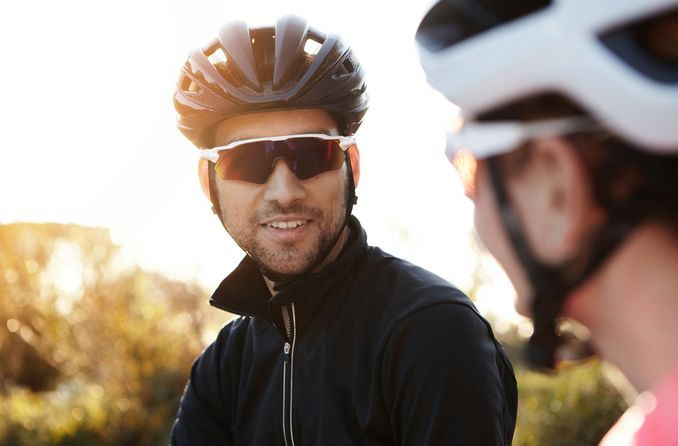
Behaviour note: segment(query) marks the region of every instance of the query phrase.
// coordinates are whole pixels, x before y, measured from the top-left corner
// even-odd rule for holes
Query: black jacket
[[[243,316],[228,324],[194,363],[173,430],[171,445],[511,445],[517,409],[517,389],[512,367],[488,325],[465,295],[440,278],[427,271],[367,245],[366,234],[355,217],[350,218],[351,238],[337,260],[320,272],[289,283],[271,298],[257,266],[247,258],[217,287],[210,304]]]

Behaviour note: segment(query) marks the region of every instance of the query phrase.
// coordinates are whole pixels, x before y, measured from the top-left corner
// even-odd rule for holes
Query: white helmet
[[[678,6],[677,0],[440,0],[424,18],[417,33],[422,63],[430,83],[460,107],[466,121],[459,131],[448,136],[448,156],[463,147],[477,158],[486,158],[490,181],[494,191],[500,218],[516,254],[532,284],[532,316],[535,325],[527,357],[538,366],[554,367],[557,349],[564,343],[556,328],[556,321],[567,295],[592,275],[644,217],[644,206],[638,211],[626,201],[621,205],[608,206],[609,220],[595,230],[593,241],[574,258],[558,265],[543,262],[533,254],[504,186],[497,158],[491,156],[507,152],[534,138],[604,129],[623,140],[625,149],[637,149],[671,156],[671,160],[678,160]],[[530,119],[520,111],[554,98],[563,95],[572,114],[537,120]],[[536,112],[539,116],[555,111],[546,106]],[[663,187],[662,200],[672,192]],[[514,121],[498,121],[501,116]],[[650,172],[650,177],[666,177]],[[645,158],[661,159],[642,153]]]
[[[601,125],[623,139],[646,150],[661,153],[675,152],[678,148],[678,64],[675,60],[678,49],[674,48],[670,62],[651,56],[633,36],[643,22],[669,10],[678,11],[678,0],[535,0],[508,2],[501,0],[440,0],[423,20],[417,33],[421,62],[431,85],[460,107],[466,119],[544,92],[560,93],[585,109]],[[497,153],[498,148],[480,149],[479,157]],[[678,32],[678,24],[673,22],[671,33]]]

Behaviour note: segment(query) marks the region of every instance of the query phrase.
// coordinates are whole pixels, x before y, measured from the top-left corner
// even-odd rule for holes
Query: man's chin
[[[336,242],[336,237],[322,237],[314,243],[301,245],[297,244],[290,246],[272,248],[263,244],[254,247],[250,254],[253,260],[258,264],[261,271],[266,277],[275,282],[288,281],[310,273],[325,259]]]
[[[304,269],[282,270],[284,271],[276,270],[272,269],[262,265],[259,265],[263,275],[270,280],[274,282],[284,282],[292,280],[305,274],[308,272],[308,268]]]
[[[313,267],[313,263],[308,258],[303,262],[293,258],[281,259],[275,259],[275,262],[267,261],[263,261],[259,258],[253,256],[253,260],[258,264],[261,271],[267,278],[275,282],[288,281],[308,273]],[[286,267],[281,267],[282,264]]]

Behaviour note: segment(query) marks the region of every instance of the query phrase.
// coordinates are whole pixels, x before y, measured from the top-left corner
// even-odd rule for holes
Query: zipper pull
[[[289,364],[291,346],[289,342],[285,342],[283,351],[284,353],[284,362]]]

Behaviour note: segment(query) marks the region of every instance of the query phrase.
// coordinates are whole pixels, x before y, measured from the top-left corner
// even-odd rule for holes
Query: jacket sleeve
[[[174,423],[171,435],[171,446],[186,446],[190,445],[213,446],[228,446],[233,444],[230,432],[230,414],[231,406],[225,394],[231,376],[224,353],[226,347],[230,325],[227,325],[221,332],[215,342],[205,349],[192,366],[190,377],[181,399],[177,417]]]
[[[510,445],[515,423],[515,401],[505,401],[516,395],[515,383],[511,369],[509,383],[501,383],[506,374],[498,355],[500,349],[484,320],[466,305],[447,303],[433,305],[418,311],[400,322],[392,332],[384,352],[383,396],[389,411],[396,444],[405,445]]]

